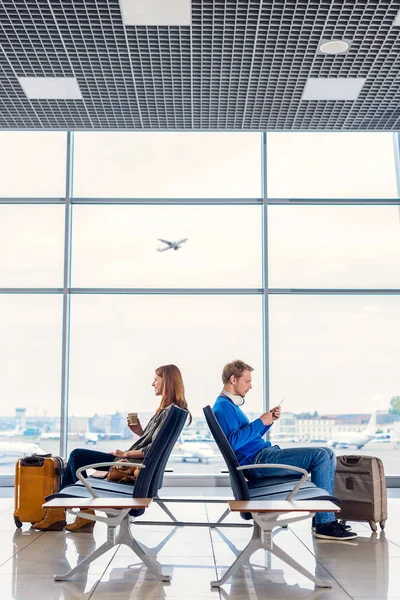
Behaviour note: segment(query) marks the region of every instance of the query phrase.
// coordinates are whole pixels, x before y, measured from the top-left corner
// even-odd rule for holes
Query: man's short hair
[[[222,373],[222,380],[224,384],[229,383],[231,375],[237,378],[241,377],[244,371],[249,371],[251,372],[255,370],[251,366],[240,360],[234,360],[224,366]]]

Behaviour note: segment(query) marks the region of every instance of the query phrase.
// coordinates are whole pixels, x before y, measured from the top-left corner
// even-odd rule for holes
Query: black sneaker
[[[348,531],[341,525],[336,520],[331,522],[322,524],[316,524],[316,529],[313,536],[320,539],[324,539],[336,541],[346,541],[357,538],[357,533]]]
[[[338,521],[336,522],[347,531],[351,530],[351,525],[345,524],[343,524]],[[315,531],[316,526],[315,517],[313,517],[312,520],[312,531]]]

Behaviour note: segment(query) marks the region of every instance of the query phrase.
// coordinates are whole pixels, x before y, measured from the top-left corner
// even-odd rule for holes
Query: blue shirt
[[[259,417],[251,422],[239,407],[234,404],[230,399],[221,394],[216,400],[213,407],[213,411],[222,429],[237,457],[240,465],[252,464],[254,457],[263,449],[271,446],[270,441],[265,441],[262,437],[269,429],[271,425],[265,426]]]

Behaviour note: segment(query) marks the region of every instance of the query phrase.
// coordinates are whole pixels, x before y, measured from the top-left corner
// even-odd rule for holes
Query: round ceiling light
[[[343,53],[348,51],[350,47],[350,42],[343,40],[328,40],[330,41],[325,41],[321,43],[320,48],[320,52],[327,54],[338,54]]]

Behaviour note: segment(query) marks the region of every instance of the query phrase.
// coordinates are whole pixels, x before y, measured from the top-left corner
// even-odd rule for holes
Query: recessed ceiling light
[[[329,40],[323,39],[320,43],[319,48],[319,52],[323,54],[335,55],[336,54],[342,54],[348,52],[351,44],[350,40],[343,39],[333,40]]]
[[[136,26],[191,26],[191,0],[120,0],[120,5],[123,22],[127,26],[131,25]]]
[[[82,99],[82,95],[77,80],[73,77],[18,77],[19,82],[28,99],[62,99],[66,100],[71,99]]]
[[[365,82],[365,78],[309,78],[303,92],[302,100],[356,100]]]

